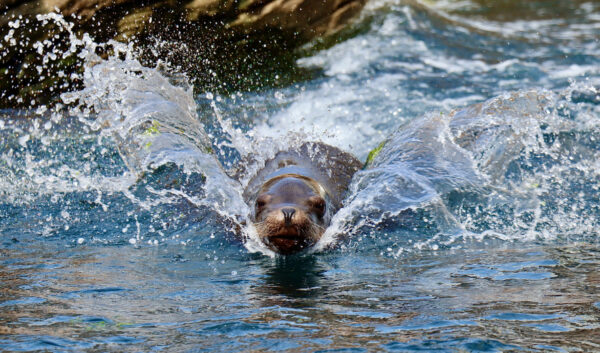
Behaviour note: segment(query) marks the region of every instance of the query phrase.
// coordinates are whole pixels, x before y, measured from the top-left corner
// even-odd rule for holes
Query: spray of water
[[[491,237],[512,241],[554,240],[558,238],[572,240],[596,236],[600,215],[597,205],[597,192],[600,180],[598,173],[598,106],[593,104],[582,110],[582,104],[574,102],[573,96],[597,97],[597,90],[591,85],[576,84],[558,94],[546,91],[529,91],[512,93],[448,114],[433,114],[406,124],[388,138],[367,169],[356,175],[346,206],[336,216],[320,247],[325,248],[343,234],[358,238],[367,233],[366,228],[382,226],[392,233],[415,223],[406,224],[416,209],[424,213],[414,232],[426,232],[433,224],[435,236],[415,245],[437,247],[443,244],[461,243],[468,239],[482,240]],[[405,244],[389,252],[398,253]]]
[[[225,107],[230,99],[211,92],[195,97],[185,77],[165,73],[160,65],[151,69],[140,64],[133,46],[115,42],[97,43],[88,35],[79,38],[70,32],[73,26],[55,13],[38,17],[38,21],[52,21],[69,33],[71,46],[67,53],[56,53],[40,44],[40,53],[51,60],[59,55],[79,55],[85,69],[74,77],[82,82],[83,89],[61,95],[61,104],[40,108],[35,112],[9,113],[9,118],[0,121],[3,137],[0,192],[10,204],[31,204],[46,196],[55,201],[68,193],[92,193],[94,203],[106,211],[125,202],[113,199],[115,194],[122,195],[139,210],[157,215],[148,222],[135,210],[126,211],[134,227],[123,221],[123,233],[133,234],[133,243],[141,242],[144,232],[158,224],[199,222],[183,215],[189,208],[209,210],[225,221],[225,230],[238,229],[245,233],[247,249],[273,255],[259,241],[245,218],[249,211],[241,196],[247,182],[277,151],[296,147],[308,140],[321,140],[364,156],[378,141],[385,141],[366,169],[356,174],[345,203],[315,250],[324,250],[338,243],[345,248],[359,247],[373,240],[393,255],[409,249],[434,248],[471,239],[554,239],[561,236],[595,235],[598,223],[597,196],[598,185],[597,164],[598,115],[597,92],[592,84],[575,84],[557,93],[539,90],[505,94],[480,104],[448,113],[430,113],[411,121],[393,111],[374,109],[372,104],[363,104],[371,88],[380,86],[382,95],[392,100],[398,94],[389,84],[398,76],[382,75],[360,88],[341,92],[333,87],[363,81],[352,76],[355,69],[335,59],[344,46],[301,61],[300,65],[314,65],[320,60],[330,78],[313,90],[298,89],[294,95],[284,89],[271,93],[281,107],[272,114],[256,115],[251,124],[240,124],[241,119]],[[180,215],[165,220],[160,208],[174,207]],[[56,216],[71,222],[75,218],[67,206]],[[161,167],[175,165],[174,184]],[[245,171],[237,181],[231,178],[237,163]],[[240,157],[224,160],[225,150],[233,150]],[[395,30],[384,23],[376,35]],[[100,48],[113,54],[103,59],[96,54]],[[357,64],[370,66],[368,55]],[[206,130],[222,131],[218,139]],[[341,46],[356,45],[351,40]],[[389,135],[390,126],[398,129]],[[469,95],[465,102],[477,99]]]

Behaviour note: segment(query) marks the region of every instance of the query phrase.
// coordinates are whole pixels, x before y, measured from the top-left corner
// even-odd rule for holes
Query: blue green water
[[[207,91],[195,96],[183,80],[168,77],[158,69],[141,67],[135,58],[99,60],[88,54],[83,89],[61,97],[67,109],[3,110],[0,129],[0,351],[181,352],[212,351],[424,351],[428,352],[597,351],[600,344],[599,154],[600,144],[600,6],[595,2],[482,2],[371,2],[364,11],[354,35],[329,48],[310,52],[296,64],[313,72],[313,78],[287,86],[225,95]],[[315,251],[290,257],[276,257],[253,239],[251,229],[244,228],[246,240],[236,239],[232,230],[248,211],[241,199],[243,184],[229,178],[227,171],[241,164],[251,168],[279,150],[316,138],[367,159],[368,152],[385,142],[369,166],[355,176],[345,204]]]

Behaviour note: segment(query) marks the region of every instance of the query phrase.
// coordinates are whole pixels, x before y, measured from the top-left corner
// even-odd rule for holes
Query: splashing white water
[[[506,240],[551,240],[559,237],[596,235],[600,217],[595,195],[600,186],[597,149],[598,123],[598,106],[592,106],[591,111],[580,110],[575,120],[561,116],[561,110],[578,107],[570,99],[573,92],[588,92],[594,96],[594,86],[574,85],[559,94],[546,91],[533,91],[512,93],[444,115],[430,115],[410,122],[391,135],[368,168],[356,175],[345,207],[339,212],[317,248],[322,249],[332,244],[341,235],[358,236],[365,228],[384,224],[391,218],[399,226],[410,210],[428,210],[440,235],[447,234],[445,242],[438,237],[432,237],[425,242],[433,247],[470,238],[480,240],[490,236]]]
[[[302,87],[296,86],[258,94],[255,110],[275,101],[278,108],[264,113],[245,127],[237,127],[241,118],[228,114],[222,98],[209,92],[195,98],[184,78],[177,80],[156,68],[143,67],[136,58],[134,47],[116,42],[99,44],[86,34],[80,39],[70,32],[72,26],[57,14],[43,15],[40,20],[55,21],[70,34],[71,48],[67,53],[57,53],[42,43],[37,46],[48,63],[61,55],[77,54],[84,62],[83,74],[73,74],[84,83],[84,89],[61,96],[68,110],[39,108],[38,113],[47,116],[24,124],[16,119],[1,123],[0,129],[11,130],[11,148],[3,150],[3,175],[9,176],[0,180],[0,191],[16,202],[44,193],[59,198],[61,193],[91,191],[97,194],[96,202],[104,209],[111,207],[103,201],[109,193],[122,193],[149,213],[158,205],[175,203],[175,199],[185,199],[196,207],[208,208],[233,221],[249,212],[240,195],[246,182],[277,151],[292,148],[308,140],[321,140],[363,157],[383,139],[388,141],[370,168],[357,174],[345,206],[336,216],[317,249],[323,249],[335,243],[339,234],[361,237],[366,229],[403,225],[408,211],[417,214],[415,224],[424,224],[435,230],[428,241],[414,241],[413,248],[434,247],[467,235],[478,239],[491,235],[505,239],[554,238],[558,233],[593,234],[598,223],[590,192],[577,190],[576,184],[584,184],[597,191],[595,149],[590,146],[599,126],[597,109],[578,106],[570,100],[570,93],[595,90],[594,85],[573,86],[558,94],[542,91],[503,95],[478,106],[451,113],[444,112],[497,94],[469,88],[486,85],[502,92],[515,86],[514,71],[525,64],[520,58],[495,63],[476,57],[469,59],[441,56],[435,46],[405,32],[424,29],[412,7],[396,3],[399,7],[364,34],[299,61],[300,66],[323,68],[323,77]],[[185,173],[204,175],[203,193],[191,193],[169,188],[147,188],[153,197],[141,199],[130,190],[144,173],[171,162],[183,167]],[[217,125],[227,136],[217,148],[230,147],[246,158],[246,174],[240,183],[229,179],[211,151],[212,140],[197,115],[197,101],[209,100],[208,123]],[[109,176],[94,170],[103,163],[99,158],[114,158],[115,144],[129,170]],[[461,81],[438,99],[438,89],[450,77],[474,76],[471,85]],[[248,236],[247,249],[269,254],[250,227],[242,227]],[[68,157],[52,150],[51,146],[67,144],[83,146]],[[544,76],[541,85],[570,73],[562,69]],[[31,152],[39,142],[52,155],[48,159]],[[95,54],[99,46],[114,52],[105,60]],[[485,82],[489,73],[507,73],[492,84]],[[568,135],[592,135],[585,144]],[[577,119],[562,117],[564,111],[575,110]],[[395,254],[402,250],[406,243],[390,247]],[[78,162],[72,165],[63,160],[72,157]]]
[[[178,78],[176,86],[172,83],[174,79],[161,72],[160,63],[154,68],[143,67],[137,59],[133,45],[116,42],[97,43],[86,33],[80,39],[72,31],[73,25],[57,13],[37,16],[40,23],[52,22],[69,34],[70,49],[62,53],[63,57],[75,54],[83,61],[83,72],[75,77],[82,81],[82,89],[60,95],[62,103],[51,108],[42,107],[36,112],[43,117],[33,119],[31,124],[8,121],[1,126],[15,137],[22,151],[17,158],[25,165],[16,167],[17,172],[24,172],[30,177],[27,183],[19,182],[13,168],[3,172],[9,177],[2,179],[0,187],[2,192],[12,196],[13,201],[26,202],[26,194],[32,202],[43,194],[54,195],[72,192],[97,191],[100,204],[103,194],[121,193],[143,209],[150,212],[158,205],[168,205],[178,199],[186,199],[195,207],[211,209],[224,218],[236,223],[249,213],[243,201],[241,185],[227,176],[212,152],[211,142],[197,116],[197,108],[192,89],[183,78]],[[108,144],[115,143],[123,161],[129,169],[120,175],[109,177],[93,171],[102,165],[103,161],[91,160],[89,166],[78,169],[79,165],[70,168],[62,155],[49,149],[49,157],[41,158],[26,150],[33,142],[42,141],[45,147],[64,144],[67,137],[78,143],[88,141],[94,150],[102,148],[102,157],[107,155]],[[188,175],[195,173],[203,176],[202,192],[194,191],[190,194],[166,187],[160,190],[147,187],[153,198],[140,199],[130,190],[147,171],[151,171],[168,163],[176,163]],[[37,49],[49,60],[54,60],[57,53],[40,42]],[[15,149],[10,149],[2,157],[11,168]],[[96,53],[100,47],[113,52],[103,60]],[[256,251],[260,247],[249,240],[248,247]],[[138,230],[136,240],[140,238],[138,217],[133,214]],[[23,190],[14,190],[16,184],[21,184]],[[252,238],[252,232],[250,228],[245,236]],[[75,159],[86,158],[76,154]],[[218,120],[226,126],[228,121]]]

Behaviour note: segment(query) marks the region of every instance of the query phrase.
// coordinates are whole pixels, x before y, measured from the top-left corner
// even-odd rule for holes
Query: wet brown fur
[[[312,245],[318,241],[325,230],[326,214],[326,203],[324,190],[315,180],[296,174],[285,174],[272,179],[265,183],[256,199],[254,215],[254,224],[262,242],[279,253],[286,254],[296,252]],[[285,210],[294,212],[286,222]]]
[[[361,168],[362,164],[353,156],[334,147],[320,143],[307,142],[296,149],[280,152],[272,159],[266,162],[264,167],[249,181],[244,196],[249,205],[253,208],[250,217],[262,242],[271,249],[281,254],[290,254],[308,248],[318,242],[330,223],[332,217],[340,207],[353,174]]]

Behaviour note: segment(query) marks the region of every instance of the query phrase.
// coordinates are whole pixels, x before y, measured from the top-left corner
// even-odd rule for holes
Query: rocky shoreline
[[[51,24],[41,24],[34,18],[38,15],[57,11],[74,24],[73,32],[80,36],[87,32],[99,43],[112,39],[124,42],[134,42],[142,54],[140,59],[149,65],[163,58],[182,69],[186,75],[197,78],[206,86],[217,85],[235,89],[258,85],[257,80],[267,72],[277,71],[277,66],[289,66],[296,48],[316,38],[335,35],[349,23],[360,11],[367,0],[191,0],[187,1],[159,0],[138,1],[124,0],[7,0],[0,4],[0,10],[3,14],[0,18],[0,107],[9,108],[39,104],[50,100],[62,91],[73,89],[78,83],[67,75],[56,73],[75,72],[81,68],[81,61],[74,55],[50,63],[43,63],[35,43],[46,41],[46,46],[65,47],[70,45],[63,30]],[[156,42],[163,44],[157,48]]]

